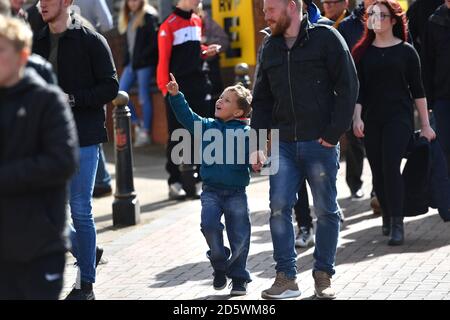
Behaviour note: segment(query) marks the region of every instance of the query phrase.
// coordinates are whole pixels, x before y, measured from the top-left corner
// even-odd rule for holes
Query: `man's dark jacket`
[[[405,188],[404,211],[404,216],[414,216],[427,213],[429,208],[437,208],[441,217],[445,221],[450,221],[450,182],[447,173],[447,165],[445,156],[438,141],[434,140],[430,143],[424,138],[419,138],[417,132],[415,137],[410,144],[408,150],[407,161],[402,174],[404,181]]]
[[[133,57],[131,57],[132,68],[135,70],[146,67],[153,66],[155,69],[158,62],[158,49],[157,45],[158,27],[157,18],[147,12],[144,17],[144,25],[137,28],[136,31],[136,35],[133,53]],[[130,63],[130,59],[128,41],[125,41],[124,56],[124,60],[123,65],[125,66]]]
[[[415,0],[410,6],[407,12],[408,22],[408,26],[410,34],[411,34],[414,46],[421,56],[422,54],[422,49],[424,46],[424,41],[426,30],[426,26],[428,19],[434,12],[438,7],[444,3],[444,0]]]
[[[13,87],[6,89],[0,89],[0,123],[0,261],[27,262],[46,255],[66,252],[66,246],[63,235],[66,217],[65,212],[67,183],[76,169],[78,158],[78,144],[75,125],[71,111],[61,90],[55,86],[49,85],[31,69],[27,69],[23,80]]]
[[[105,118],[104,105],[116,98],[119,88],[116,70],[110,49],[104,37],[88,28],[82,26],[74,29],[68,29],[59,40],[58,58],[58,84],[65,93],[74,95],[76,105],[72,107],[79,137],[79,142],[81,147],[107,142],[107,132],[105,126]],[[50,52],[50,38],[48,25],[35,36],[33,51],[48,60]]]
[[[432,102],[438,100],[450,100],[450,9],[444,4],[437,9],[430,17],[427,26],[427,30],[425,38],[424,59],[425,72],[424,81],[427,97]]]
[[[262,48],[260,65],[255,84],[253,98],[253,113],[251,121],[252,129],[280,129],[280,140],[285,142],[304,141],[321,138],[332,144],[337,144],[341,135],[349,128],[351,121],[359,87],[354,63],[345,41],[334,28],[325,25],[311,24],[305,17],[301,24],[299,36],[290,51],[287,47],[283,36],[268,36]]]

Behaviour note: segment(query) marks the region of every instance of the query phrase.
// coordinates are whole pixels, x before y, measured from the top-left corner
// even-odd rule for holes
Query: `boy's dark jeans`
[[[232,279],[239,279],[251,282],[250,274],[246,267],[247,258],[249,250],[251,230],[250,219],[246,193],[244,188],[237,190],[228,190],[204,185],[201,197],[202,210],[201,215],[201,230],[205,238],[210,249],[207,254],[215,271],[225,271],[227,276]],[[225,218],[226,230],[231,249],[231,257],[228,248],[224,247],[223,232],[224,226],[221,222],[222,213]]]

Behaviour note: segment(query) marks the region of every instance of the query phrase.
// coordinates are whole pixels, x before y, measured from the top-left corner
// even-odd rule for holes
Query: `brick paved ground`
[[[112,228],[111,209],[112,197],[96,200],[94,206],[98,230],[98,241],[104,248],[108,263],[99,265],[95,292],[98,299],[218,299],[249,300],[260,299],[260,292],[271,285],[275,274],[271,240],[268,222],[268,180],[263,177],[254,177],[248,191],[252,222],[252,234],[248,266],[253,278],[249,286],[249,293],[246,297],[230,298],[228,288],[221,291],[213,291],[212,286],[212,270],[205,256],[206,243],[199,229],[200,217],[200,204],[198,200],[180,202],[166,201],[167,186],[165,180],[163,150],[155,147],[137,151],[135,156],[136,170],[135,182],[142,210],[142,222],[138,226],[121,229]],[[351,201],[345,182],[345,163],[341,168],[338,179],[338,198],[347,219],[341,229],[337,259],[336,274],[332,280],[340,299],[450,299],[450,224],[444,224],[434,209],[422,216],[405,219],[406,243],[399,247],[387,247],[387,238],[381,235],[381,218],[373,215],[369,206],[367,197],[360,201]],[[300,299],[311,299],[313,294],[313,282],[311,274],[313,248],[298,250],[299,286],[302,293]],[[71,257],[66,270],[63,298],[71,288],[76,271]],[[370,194],[370,171],[366,162],[364,174],[364,187],[366,194]],[[112,160],[111,149],[107,147],[107,159]]]

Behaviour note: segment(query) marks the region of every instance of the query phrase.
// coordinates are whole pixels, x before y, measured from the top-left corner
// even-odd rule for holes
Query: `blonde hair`
[[[141,0],[141,4],[140,8],[136,11],[136,17],[132,27],[135,31],[139,27],[144,26],[145,22],[144,17],[146,13],[150,13],[154,16],[158,16],[158,13],[156,9],[148,3],[148,0]],[[128,0],[124,0],[120,11],[119,16],[118,27],[119,33],[124,34],[128,27],[129,20],[129,16],[131,11],[128,6],[127,1]]]
[[[246,88],[241,84],[240,83],[233,86],[231,86],[227,87],[224,91],[230,91],[235,93],[237,97],[237,102],[239,109],[243,111],[244,112],[243,117],[247,117],[251,114],[252,110],[251,106],[252,100],[252,95],[250,90]]]
[[[0,15],[0,36],[6,39],[12,43],[18,53],[24,49],[31,49],[32,43],[32,39],[33,35],[31,30],[29,26],[24,22],[19,19]]]

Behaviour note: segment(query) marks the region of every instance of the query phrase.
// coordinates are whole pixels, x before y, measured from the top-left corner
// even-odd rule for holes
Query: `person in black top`
[[[420,59],[414,47],[407,43],[407,33],[406,18],[399,3],[395,0],[377,0],[367,11],[367,24],[364,36],[352,51],[356,63],[360,82],[360,91],[353,118],[353,129],[356,137],[364,138],[367,156],[372,170],[374,186],[383,211],[383,235],[390,235],[389,245],[400,245],[404,242],[403,215],[404,187],[400,171],[400,165],[414,130],[413,111],[413,104],[416,104],[421,122],[421,135],[430,140],[435,139],[435,134],[429,123],[427,105],[421,78]]]
[[[414,46],[419,53],[422,58],[422,48],[426,48],[424,46],[426,27],[428,19],[434,12],[438,7],[444,3],[444,0],[415,0],[411,5],[406,13],[408,18],[408,24],[409,30]]]
[[[124,58],[123,64],[124,70],[121,76],[119,89],[129,92],[137,80],[139,91],[139,99],[142,109],[142,116],[138,117],[134,107],[130,102],[130,107],[132,111],[132,119],[136,126],[136,139],[133,146],[138,147],[150,144],[150,137],[152,121],[153,106],[150,92],[158,60],[157,34],[158,30],[156,9],[149,5],[147,0],[128,0],[123,2],[119,17],[119,32],[125,35]]]
[[[424,53],[425,75],[425,86],[427,93],[427,97],[432,105],[436,123],[436,128],[440,143],[447,157],[447,163],[450,177],[450,0],[446,0],[444,4],[437,9],[431,16],[428,21],[425,39]]]
[[[78,144],[74,120],[64,94],[57,86],[47,84],[32,68],[25,68],[31,48],[32,32],[23,21],[0,14],[0,152],[0,300],[10,299],[57,300],[62,289],[67,247],[65,204],[67,196],[67,184],[76,169],[78,161]]]
[[[361,178],[363,170],[363,166],[365,153],[363,140],[355,137],[352,128],[346,132],[347,145],[345,150],[346,168],[346,181],[351,193],[352,199],[360,199],[364,197],[364,193],[362,189],[363,182]],[[360,40],[364,33],[364,16],[366,9],[376,1],[374,0],[364,0],[361,4],[354,9],[351,15],[344,19],[339,25],[338,30],[344,38],[351,51],[359,40]],[[372,188],[371,199],[371,205],[374,210],[374,213],[381,214],[378,203]]]

